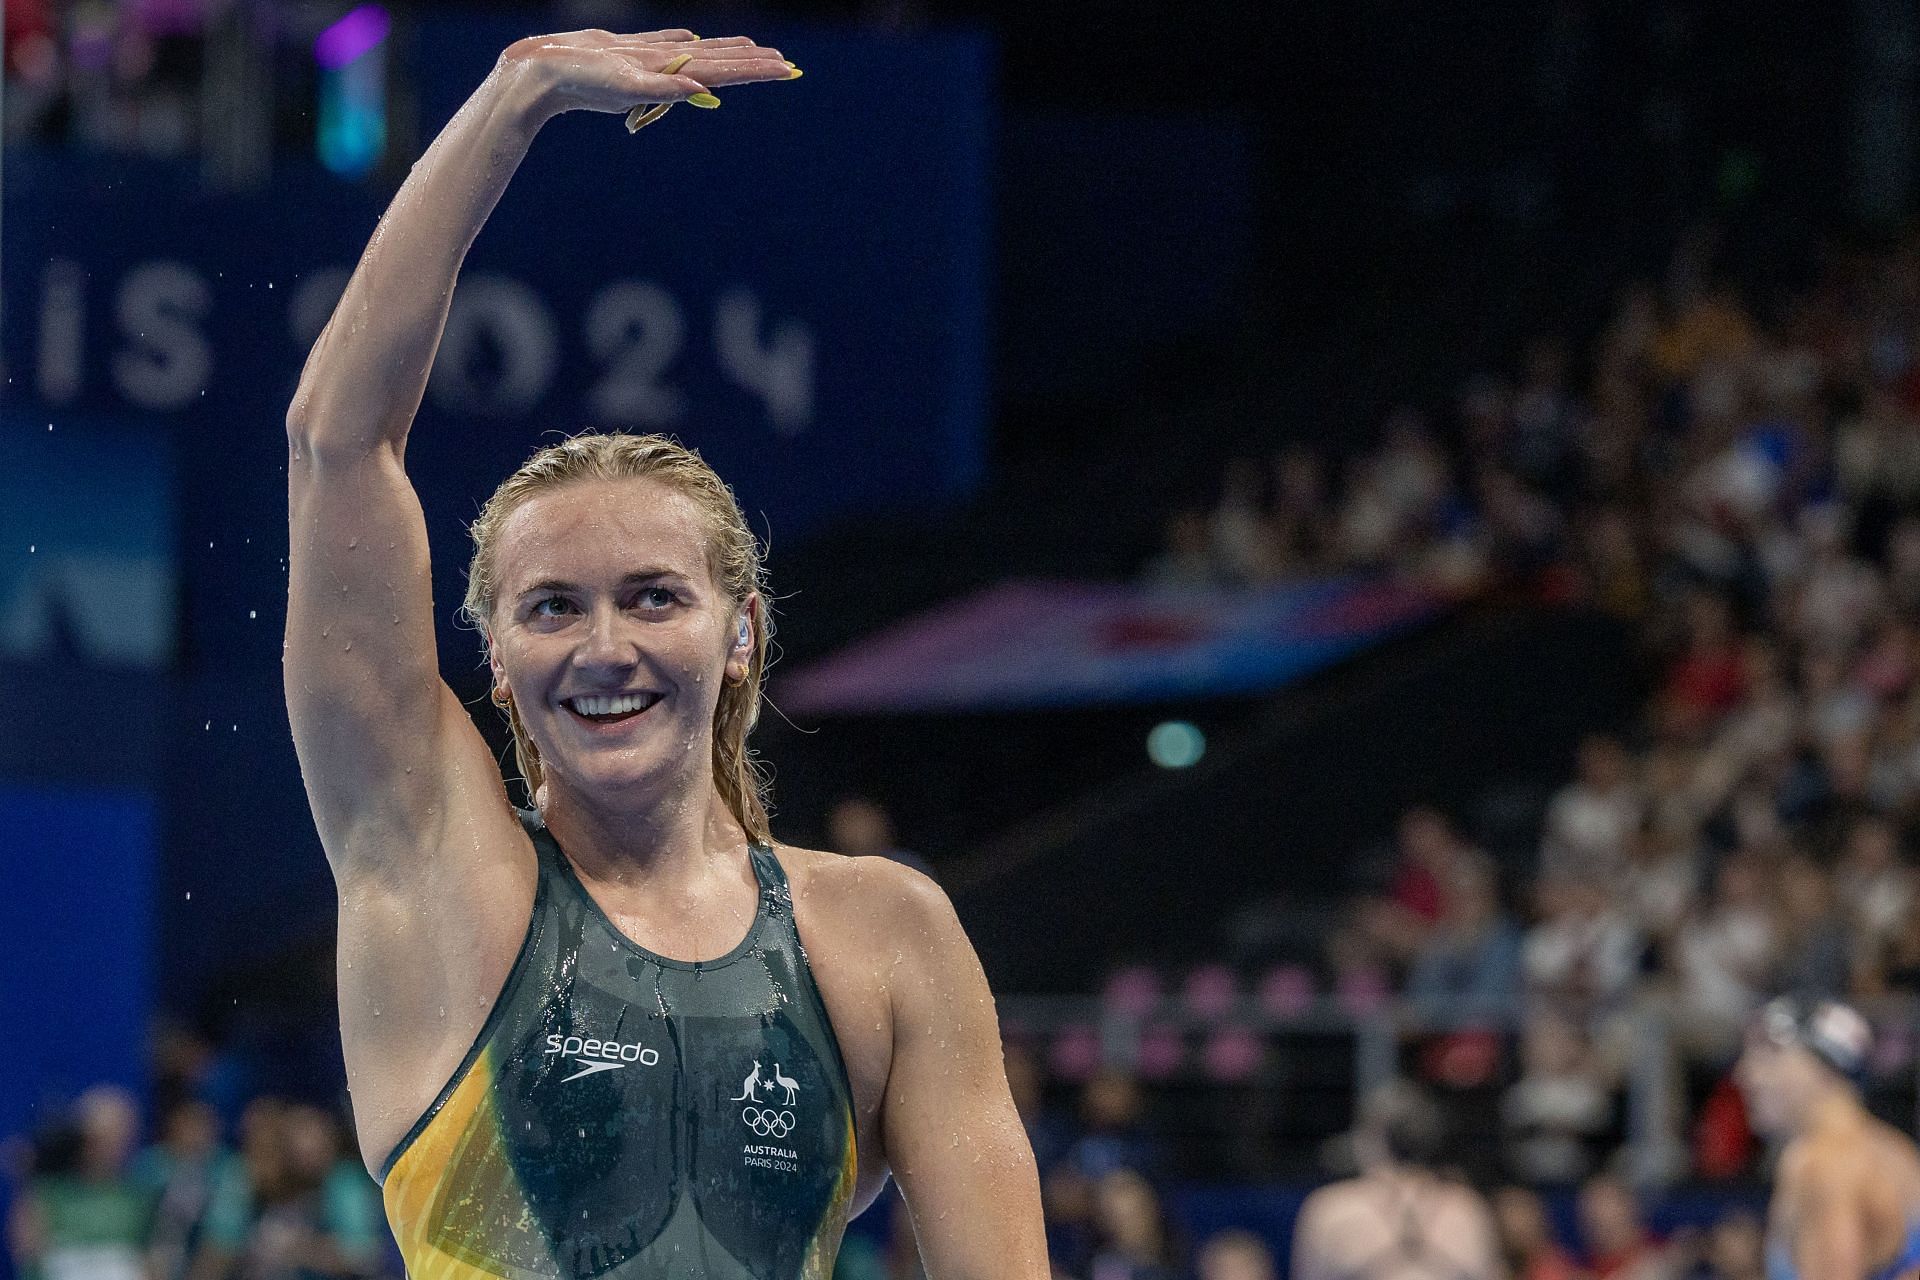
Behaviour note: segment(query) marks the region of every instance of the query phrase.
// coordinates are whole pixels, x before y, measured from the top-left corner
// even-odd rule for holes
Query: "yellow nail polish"
[[[800,78],[804,73],[799,67],[788,64],[792,68],[789,75],[785,78],[789,79]]]
[[[661,74],[673,74],[693,59],[691,54],[683,54],[674,58],[662,69]]]
[[[721,104],[720,99],[711,93],[701,92],[690,96],[685,101],[691,105],[709,109],[718,108]]]

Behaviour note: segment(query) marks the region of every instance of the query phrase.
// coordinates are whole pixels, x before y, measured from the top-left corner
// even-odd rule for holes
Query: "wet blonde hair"
[[[463,611],[490,649],[492,614],[499,585],[496,565],[500,532],[510,515],[533,497],[579,480],[655,479],[693,502],[706,526],[709,569],[716,584],[738,608],[763,584],[763,552],[729,487],[695,451],[664,435],[588,432],[539,450],[497,488],[470,527],[474,547]],[[723,683],[713,725],[712,776],[725,803],[752,841],[770,842],[766,776],[746,742],[758,719],[772,623],[763,590],[745,679]],[[505,709],[531,805],[543,783],[543,765],[510,697]]]

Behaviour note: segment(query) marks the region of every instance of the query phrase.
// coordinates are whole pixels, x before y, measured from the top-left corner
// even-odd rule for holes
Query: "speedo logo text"
[[[644,1066],[657,1065],[660,1059],[658,1052],[637,1042],[627,1043],[555,1033],[548,1036],[543,1056],[557,1056],[572,1059],[581,1069],[561,1079],[562,1083],[607,1071],[617,1070],[634,1063]]]

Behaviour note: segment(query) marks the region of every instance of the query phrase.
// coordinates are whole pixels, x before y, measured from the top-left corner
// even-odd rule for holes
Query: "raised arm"
[[[928,1280],[1047,1280],[1049,1270],[1034,1155],[1009,1092],[994,1001],[979,962],[944,892],[928,878],[902,868],[902,900],[889,931],[900,940],[901,963],[892,982],[894,1048],[881,1116],[887,1158],[911,1213]]]
[[[517,41],[416,164],[381,221],[333,314],[311,352],[289,411],[290,595],[283,667],[289,715],[317,826],[335,870],[368,868],[430,848],[449,817],[444,797],[498,787],[497,769],[466,712],[438,678],[426,531],[420,506],[403,470],[404,446],[440,341],[459,266],[543,122],[571,108],[623,112],[641,103],[678,101],[714,87],[792,75],[779,53],[741,37],[705,41],[678,29],[634,35],[589,31]],[[500,802],[489,820],[511,820]]]

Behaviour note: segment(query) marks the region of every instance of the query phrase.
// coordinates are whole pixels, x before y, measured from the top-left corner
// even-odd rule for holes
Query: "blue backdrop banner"
[[[980,475],[987,402],[988,174],[994,65],[991,41],[970,31],[892,36],[754,19],[750,33],[804,66],[803,79],[731,89],[719,110],[680,109],[634,136],[612,115],[568,114],[547,126],[469,258],[407,459],[432,529],[439,617],[451,618],[469,549],[463,526],[495,485],[543,440],[588,426],[672,432],[703,451],[776,546],[850,510],[938,505],[968,491]],[[172,433],[181,482],[180,563],[190,657],[278,656],[242,624],[250,610],[277,612],[285,547],[284,416],[303,359],[373,228],[391,188],[344,183],[309,163],[283,164],[264,191],[205,194],[191,169],[17,148],[8,152],[1,338],[8,407],[41,428],[75,412],[137,418]],[[417,64],[424,131],[429,137],[487,71],[505,43],[528,32],[527,18],[431,15],[402,42]]]

